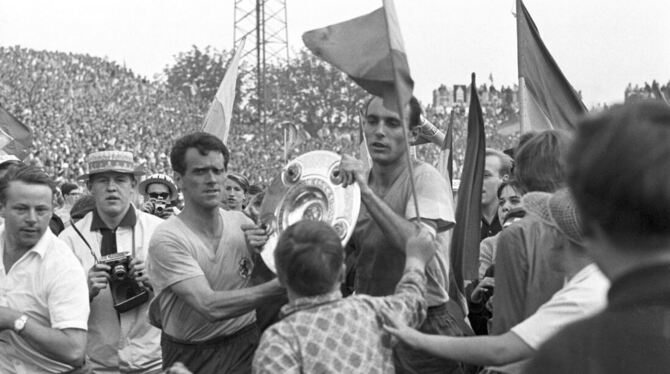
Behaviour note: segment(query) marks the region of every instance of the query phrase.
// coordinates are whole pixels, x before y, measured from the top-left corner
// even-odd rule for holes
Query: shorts
[[[191,342],[180,340],[163,333],[161,337],[161,343],[163,363],[163,368],[167,369],[177,362],[181,362],[194,374],[222,373],[239,374],[251,373],[252,359],[260,338],[259,330],[255,322],[232,334],[201,342]]]

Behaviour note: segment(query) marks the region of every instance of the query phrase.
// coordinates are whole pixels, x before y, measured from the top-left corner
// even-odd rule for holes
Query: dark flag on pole
[[[550,129],[557,129],[570,130],[574,129],[578,118],[587,111],[577,93],[563,74],[541,39],[536,25],[521,0],[517,0],[517,8],[516,17],[517,23],[519,94],[521,127],[522,133],[533,130],[538,131]]]
[[[25,125],[0,106],[0,153],[16,155],[20,159],[25,159],[28,155],[30,147],[32,143],[32,134],[30,128]]]
[[[485,157],[485,142],[484,121],[478,96],[474,73],[473,72],[471,86],[466,151],[459,190],[455,217],[456,223],[453,232],[450,258],[455,281],[459,290],[463,292],[463,280],[468,279],[477,279],[478,271],[481,213],[481,202]]]

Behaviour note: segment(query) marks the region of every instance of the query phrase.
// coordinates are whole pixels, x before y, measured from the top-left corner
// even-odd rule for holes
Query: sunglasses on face
[[[169,197],[169,193],[166,192],[160,193],[153,192],[148,194],[149,197],[155,199],[167,200]]]

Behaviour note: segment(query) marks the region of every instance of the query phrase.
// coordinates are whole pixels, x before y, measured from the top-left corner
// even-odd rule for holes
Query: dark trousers
[[[459,362],[440,358],[419,350],[415,350],[404,344],[400,343],[394,350],[394,361],[397,373],[408,373],[412,374],[427,373],[461,374],[471,372],[468,368],[463,367]],[[433,335],[460,336],[469,336],[474,335],[472,331],[464,321],[464,316],[459,306],[451,301],[441,305],[428,308],[426,319],[418,330],[424,333]],[[453,307],[449,307],[448,303],[453,303]]]
[[[161,337],[161,343],[163,363],[163,368],[167,369],[177,362],[181,362],[194,374],[224,373],[237,374],[251,373],[252,359],[259,342],[259,331],[255,322],[230,335],[201,342],[189,342],[180,340],[163,333]]]

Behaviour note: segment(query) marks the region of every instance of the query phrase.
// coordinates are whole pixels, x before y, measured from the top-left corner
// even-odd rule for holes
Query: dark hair
[[[586,226],[586,236],[592,234],[590,229],[594,223],[616,242],[637,247],[642,243],[649,248],[666,245],[670,237],[670,106],[659,102],[642,101],[615,107],[597,116],[584,119],[577,127],[576,139],[569,153],[568,181]]]
[[[70,214],[71,219],[76,222],[81,219],[95,208],[95,198],[91,195],[87,195],[89,194],[83,196],[74,203],[71,209]]]
[[[18,181],[28,184],[39,185],[44,185],[50,188],[53,196],[56,191],[56,184],[42,169],[34,166],[22,166],[15,168],[10,168],[9,172],[4,177],[0,178],[0,202],[4,205],[7,201],[7,190],[11,182]]]
[[[408,121],[409,119],[408,128],[410,129],[421,124],[420,118],[423,112],[421,106],[416,97],[412,96],[409,102],[409,114]],[[376,96],[372,96],[366,101],[365,106],[365,116],[371,103],[374,99],[378,98],[383,100],[383,98]]]
[[[413,128],[422,124],[420,119],[423,112],[421,106],[416,97],[412,96],[409,102],[409,119],[408,128],[412,129]]]
[[[538,132],[534,131],[530,131],[524,133],[519,136],[518,142],[515,148],[517,150],[521,148],[526,142],[538,134]]]
[[[63,195],[68,195],[73,191],[79,188],[79,186],[73,183],[71,183],[65,182],[60,188]]]
[[[505,181],[501,182],[497,190],[497,196],[499,199],[502,193],[502,192],[505,187],[509,187],[513,189],[517,192],[521,194],[523,194],[523,190],[519,182],[515,179],[512,178]]]
[[[203,132],[196,132],[194,133],[188,134],[176,140],[170,154],[170,159],[173,170],[180,174],[184,174],[187,168],[185,158],[185,154],[189,148],[196,148],[202,156],[211,151],[216,151],[222,153],[224,158],[224,169],[227,169],[230,155],[228,149],[219,138],[211,134]]]
[[[23,162],[14,160],[10,160],[8,161],[7,161],[0,163],[0,171],[3,171],[13,167],[18,167],[26,165]]]
[[[569,149],[572,138],[570,134],[561,130],[548,130],[537,134],[529,139],[516,151],[515,158],[516,162],[515,169],[515,177],[520,184],[524,193],[533,191],[548,192],[553,192],[564,186],[566,177],[566,162],[565,157]]]
[[[326,293],[332,290],[339,278],[344,260],[344,250],[336,233],[328,224],[316,221],[303,220],[292,225],[284,231],[280,237],[274,254],[278,275],[285,285],[301,296],[314,296]]]

